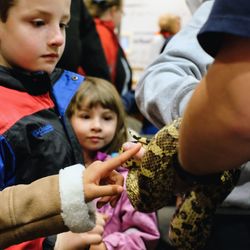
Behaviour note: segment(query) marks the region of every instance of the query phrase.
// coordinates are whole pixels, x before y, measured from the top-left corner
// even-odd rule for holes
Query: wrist
[[[175,168],[176,172],[181,179],[185,182],[190,185],[195,185],[199,184],[203,185],[212,184],[219,184],[221,181],[221,173],[210,174],[204,175],[196,175],[189,172],[184,169],[180,163],[178,158],[178,154],[175,154],[173,158],[173,167]]]

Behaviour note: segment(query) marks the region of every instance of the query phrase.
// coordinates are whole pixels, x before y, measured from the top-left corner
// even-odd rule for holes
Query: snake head
[[[148,144],[150,143],[150,139],[149,139],[145,137],[140,136],[134,132],[130,130],[129,129],[129,133],[131,140],[132,143],[141,143],[143,148],[146,149]],[[142,159],[131,158],[133,159],[130,159],[123,164],[123,167],[130,169],[133,169],[140,168],[141,160]],[[122,147],[119,151],[119,153],[125,152],[124,151],[124,149]]]

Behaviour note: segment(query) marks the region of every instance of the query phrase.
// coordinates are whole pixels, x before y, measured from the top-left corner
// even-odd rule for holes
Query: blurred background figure
[[[158,20],[158,24],[159,30],[154,36],[152,40],[148,54],[148,62],[151,63],[160,55],[164,49],[171,38],[180,30],[181,26],[181,20],[179,16],[177,15],[172,14],[168,13],[165,13],[160,16]],[[159,129],[155,126],[148,120],[144,117],[143,120],[142,125],[141,134],[150,135],[151,135],[155,134],[158,130]]]
[[[132,89],[132,71],[128,61],[118,39],[118,33],[122,18],[123,12],[123,0],[85,0],[86,7],[94,19],[95,24],[97,32],[99,36],[105,56],[106,61],[109,71],[111,81],[114,85],[121,96],[125,109],[128,114],[135,113],[138,111],[137,107],[135,103],[134,92]]]
[[[88,75],[103,78],[107,80],[111,80],[106,61],[102,46],[98,35],[95,26],[95,24],[92,17],[89,13],[85,5],[83,0],[74,0],[71,4],[71,17],[70,21],[69,26],[66,30],[66,44],[64,52],[62,57],[58,63],[57,67],[80,73],[84,75]]]
[[[159,31],[156,33],[152,40],[151,47],[149,53],[149,61],[151,62],[158,57],[158,55],[162,52],[169,41],[180,29],[181,27],[181,20],[179,16],[173,14],[165,13],[160,16],[158,20]]]

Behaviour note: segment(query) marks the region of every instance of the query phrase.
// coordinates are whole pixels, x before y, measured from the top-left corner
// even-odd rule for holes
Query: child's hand
[[[70,232],[62,233],[57,236],[57,239],[56,244],[54,250],[83,250],[85,249],[92,244],[96,244],[98,245],[102,243],[102,235],[104,231],[104,227],[106,223],[106,216],[97,212],[96,213],[96,225],[91,231],[84,233],[74,233]]]
[[[91,244],[99,244],[103,241],[102,240],[103,227],[101,232],[97,232],[97,230],[101,230],[98,228],[101,226],[97,225],[94,229],[88,232],[84,233],[77,233],[67,232],[57,235],[56,246],[55,244],[54,250],[84,250]],[[95,230],[96,232],[94,233],[91,231]]]
[[[143,147],[141,147],[139,151],[132,157],[137,160],[141,160],[144,154],[146,149]],[[133,142],[129,142],[131,141],[124,143],[122,147],[122,148],[124,151],[125,152],[129,150],[130,148],[134,147],[135,143]]]
[[[87,243],[87,245],[96,244],[100,244],[102,241],[102,235],[104,231],[104,227],[106,223],[107,217],[106,215],[96,212],[96,225],[91,231],[84,233],[79,234],[84,241],[86,246]]]
[[[114,170],[137,153],[140,150],[141,146],[140,144],[134,144],[130,149],[116,157],[108,160],[104,162],[99,161],[95,161],[95,162],[88,166],[84,173],[83,181],[84,187],[85,201],[88,202],[94,199],[100,197],[104,198],[99,200],[103,204],[111,201],[111,205],[115,205],[115,204],[123,190],[123,176],[118,173]]]
[[[89,249],[90,250],[107,250],[105,243],[102,242],[102,243],[95,245],[97,244],[92,244]]]

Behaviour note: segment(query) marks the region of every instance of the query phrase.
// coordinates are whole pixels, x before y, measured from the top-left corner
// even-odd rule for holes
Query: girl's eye
[[[90,116],[86,114],[83,114],[79,116],[83,119],[89,119],[90,117]]]
[[[103,118],[105,119],[104,120],[108,121],[113,120],[113,117],[111,116],[107,116]]]
[[[40,27],[46,24],[45,23],[43,20],[33,20],[32,23],[35,27]]]

